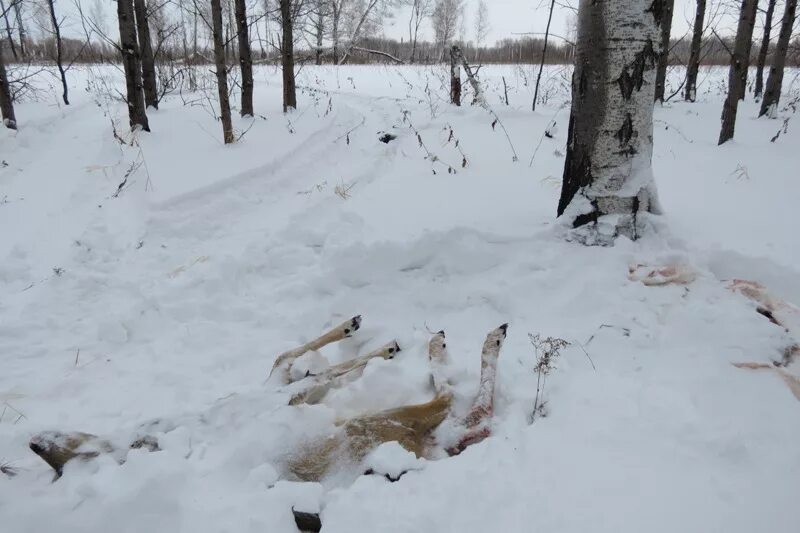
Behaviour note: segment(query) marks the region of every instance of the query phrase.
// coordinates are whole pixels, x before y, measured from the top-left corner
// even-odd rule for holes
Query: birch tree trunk
[[[780,99],[782,88],[782,84],[787,53],[791,40],[794,23],[796,18],[797,0],[786,0],[781,28],[768,78],[764,95],[761,105],[759,116],[762,116],[768,113],[773,109],[777,108]]]
[[[635,240],[640,232],[639,213],[658,212],[656,189],[651,166],[653,125],[652,120],[657,60],[661,51],[661,29],[666,13],[663,0],[580,0],[576,63],[572,83],[572,104],[568,135],[567,150],[558,215],[567,217],[574,227],[587,226],[578,235],[587,244],[609,244],[619,233]]]
[[[63,45],[61,37],[60,26],[55,11],[54,0],[47,0],[52,25],[56,51],[55,60],[57,68],[59,72],[62,86],[62,98],[65,105],[69,105],[68,92],[68,87],[66,77],[66,71],[63,65]]]
[[[323,44],[324,32],[325,14],[323,10],[324,8],[323,2],[318,2],[315,25],[316,35],[315,65],[322,65]]]
[[[764,28],[762,37],[762,41],[757,61],[756,81],[755,82],[754,97],[758,98],[762,95],[763,87],[763,71],[765,66],[768,53],[772,23],[776,0],[769,0],[765,17]]]
[[[158,109],[158,95],[153,51],[149,26],[146,0],[134,0],[134,6],[138,38],[141,56],[142,74],[142,79],[146,106]]]
[[[756,17],[758,0],[743,0],[737,30],[737,34],[729,71],[728,93],[723,108],[721,130],[718,145],[723,144],[734,137],[735,125],[739,100],[744,98],[752,41],[752,36]]]
[[[280,4],[282,31],[282,42],[281,49],[283,84],[283,109],[285,113],[289,108],[296,109],[296,93],[294,63],[292,5],[291,0],[280,0]]]
[[[120,34],[120,43],[126,82],[126,96],[129,114],[129,122],[132,129],[140,128],[146,131],[150,131],[145,105],[142,82],[140,56],[135,25],[133,4],[132,0],[117,0],[117,9]]]
[[[663,14],[663,23],[661,26],[661,52],[658,59],[656,76],[655,101],[663,103],[665,91],[666,73],[669,61],[670,39],[674,8],[674,0],[663,0],[662,4]]]
[[[223,24],[222,9],[220,0],[211,0],[212,34],[214,50],[215,66],[220,107],[220,116],[222,124],[224,144],[234,143],[234,139],[227,83],[227,73],[225,44],[223,38]]]
[[[450,97],[451,104],[458,106],[461,106],[461,94],[462,90],[461,79],[459,50],[457,46],[454,45],[451,49],[450,54],[450,76],[451,80]]]
[[[339,65],[339,41],[340,37],[339,33],[342,7],[340,0],[335,0],[331,3],[332,15],[332,61],[334,65]]]
[[[253,86],[254,88],[252,61],[252,55],[246,6],[246,0],[235,0],[235,15],[238,37],[238,45],[239,61],[241,73],[241,116],[254,116],[253,101]]]
[[[696,99],[696,91],[697,79],[702,48],[702,39],[704,31],[704,24],[706,8],[706,0],[697,0],[695,20],[693,27],[693,34],[690,51],[690,56],[687,67],[687,74],[684,99],[693,103]]]
[[[3,56],[2,47],[0,47],[0,113],[4,125],[10,129],[16,130],[17,128],[12,96],[6,70]]]

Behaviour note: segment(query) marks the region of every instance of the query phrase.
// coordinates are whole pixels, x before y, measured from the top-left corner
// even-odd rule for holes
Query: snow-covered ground
[[[14,467],[17,477],[0,476],[0,531],[11,533],[192,532],[295,532],[291,509],[321,511],[324,533],[540,531],[559,532],[796,532],[800,518],[800,405],[777,375],[733,368],[731,362],[777,360],[792,338],[755,311],[755,304],[726,288],[726,279],[755,279],[785,301],[800,303],[800,245],[795,214],[800,197],[800,127],[792,117],[787,133],[770,142],[784,120],[756,119],[757,107],[749,96],[740,109],[735,141],[716,147],[726,70],[704,71],[698,104],[674,100],[656,110],[654,170],[665,212],[657,235],[603,249],[568,243],[554,218],[568,129],[568,70],[549,67],[543,91],[549,101],[531,113],[532,67],[485,67],[480,71],[501,124],[482,108],[448,106],[445,67],[303,67],[299,74],[299,110],[287,116],[280,114],[280,71],[268,66],[256,70],[256,120],[234,119],[242,140],[226,147],[208,100],[197,94],[170,95],[149,117],[152,133],[138,135],[135,146],[122,146],[111,133],[128,129],[124,106],[102,89],[120,83],[118,71],[100,67],[71,72],[73,106],[63,106],[47,92],[17,108],[19,133],[0,130],[0,464]],[[398,483],[350,470],[319,485],[278,479],[288,454],[332,430],[334,419],[429,399],[428,331],[446,330],[459,409],[465,410],[477,388],[480,347],[486,333],[506,321],[511,327],[499,361],[493,436],[453,458],[417,463]],[[327,396],[325,405],[288,407],[286,394],[264,384],[275,356],[355,314],[363,315],[363,327],[353,338],[323,351],[335,363],[396,338],[403,350],[394,360],[370,362],[361,380]],[[161,419],[176,429],[158,434],[162,452],[131,451],[122,466],[109,457],[70,466],[55,484],[48,466],[27,449],[30,437],[43,429],[80,430],[123,442],[140,424]],[[536,355],[527,333],[570,340],[545,384],[546,416],[528,424],[536,392]],[[650,287],[628,280],[629,264],[688,264],[698,275],[691,284]],[[785,102],[800,91],[794,71],[786,77]],[[409,461],[389,448],[377,462]],[[377,140],[383,131],[398,136],[386,145]],[[504,77],[511,106],[502,103]]]

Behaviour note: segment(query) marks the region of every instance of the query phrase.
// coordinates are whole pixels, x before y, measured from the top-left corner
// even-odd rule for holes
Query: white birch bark
[[[573,78],[573,95],[566,160],[558,215],[567,217],[575,227],[588,226],[580,232],[588,244],[609,244],[619,233],[637,239],[641,228],[640,213],[658,212],[655,185],[651,165],[652,152],[653,112],[657,61],[661,51],[661,27],[667,15],[666,0],[580,0],[576,66]]]

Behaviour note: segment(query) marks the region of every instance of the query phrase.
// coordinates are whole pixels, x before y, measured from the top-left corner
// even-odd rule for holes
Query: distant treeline
[[[471,43],[458,43],[469,61],[475,63],[515,64],[539,64],[544,43],[543,37],[523,37],[500,40],[494,46],[477,48]],[[392,58],[408,63],[411,50],[409,43],[392,39],[371,37],[361,40],[348,59],[350,63],[362,64],[396,62]],[[118,51],[108,43],[99,41],[88,42],[70,38],[62,38],[62,45],[65,63],[117,63],[120,59]],[[23,58],[17,45],[13,50],[5,39],[0,43],[0,47],[8,63],[47,62],[55,58],[55,42],[53,37],[39,40],[26,39]],[[180,46],[164,43],[158,49],[157,60],[199,63],[210,63],[213,56],[211,50],[205,47],[198,48],[196,54]],[[730,60],[728,49],[733,48],[732,39],[724,43],[715,37],[704,39],[701,65],[728,65]],[[574,45],[556,37],[550,39],[545,62],[549,64],[568,64],[573,61]],[[416,63],[429,64],[444,61],[447,57],[447,51],[442,46],[429,42],[417,42]],[[685,65],[689,56],[690,43],[688,39],[671,42],[670,61],[671,65]],[[261,62],[278,61],[278,51],[268,43],[256,42],[253,47],[254,56]],[[793,42],[787,61],[787,66],[800,67],[800,39]],[[317,56],[314,49],[298,48],[295,53],[298,63],[313,62]],[[228,41],[228,56],[231,63],[236,64],[235,39]],[[330,50],[325,49],[322,55],[323,64],[331,61]],[[752,61],[754,65],[759,51],[759,46],[752,46]]]

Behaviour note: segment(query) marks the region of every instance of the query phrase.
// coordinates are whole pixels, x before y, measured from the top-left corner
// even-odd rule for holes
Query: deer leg
[[[308,352],[318,350],[327,345],[344,339],[349,337],[360,328],[361,320],[361,315],[352,318],[338,325],[317,338],[299,347],[280,354],[276,359],[269,376],[271,379],[273,375],[279,376],[283,384],[288,384],[292,382],[291,375],[291,368],[296,359]]]

